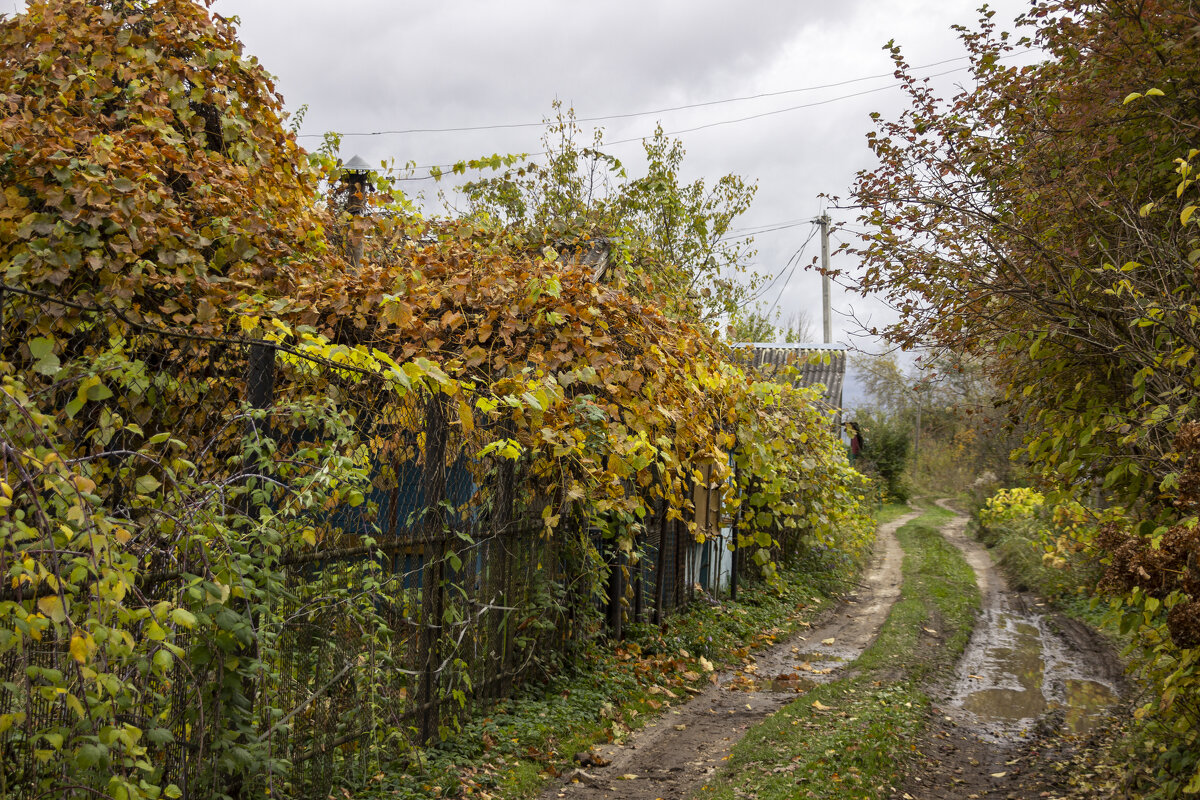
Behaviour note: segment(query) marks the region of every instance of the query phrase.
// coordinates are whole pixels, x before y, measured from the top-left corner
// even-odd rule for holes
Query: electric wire
[[[787,270],[792,267],[787,277],[779,287],[779,291],[767,312],[767,318],[777,305],[783,293],[801,262],[805,250],[817,233],[818,228],[814,220],[808,220],[813,226],[807,237],[801,245],[792,255],[772,280],[746,300],[740,307],[744,308],[765,295],[772,289]]]
[[[771,226],[763,226],[754,228],[732,229],[724,236],[720,237],[717,241],[724,241],[741,238],[758,236],[762,234],[795,228],[811,222],[811,220],[806,219],[798,221],[784,224],[778,224]]]
[[[575,122],[597,122],[635,118],[645,116],[795,94],[839,87],[894,76],[894,71],[829,83],[720,99],[640,111],[576,118]],[[545,119],[535,122],[502,123],[460,126],[414,128],[341,133],[341,138],[418,134],[465,132],[541,127],[546,124]],[[960,56],[911,67],[915,71],[932,68],[968,59],[971,56]],[[296,138],[321,138],[325,134],[299,134]],[[1032,52],[1030,48],[1001,57],[1008,58]]]
[[[695,126],[663,132],[665,136],[675,136],[723,126],[737,124],[824,105],[902,87],[906,83],[902,81],[882,86],[812,102],[795,105],[742,117],[716,121]],[[601,142],[599,146],[606,147],[644,141],[649,135],[643,135]],[[453,170],[456,164],[438,164],[412,167],[411,170]],[[441,175],[412,176],[392,177],[396,181],[414,181],[437,180]],[[959,67],[923,76],[923,80],[944,76],[965,70],[968,67]],[[541,151],[533,153],[521,154],[527,158],[536,158],[548,155],[550,151]],[[1021,52],[1000,57],[1009,58],[1024,54],[1025,50]]]

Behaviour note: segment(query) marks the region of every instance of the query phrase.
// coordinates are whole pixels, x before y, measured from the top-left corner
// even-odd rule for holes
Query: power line
[[[776,306],[800,263],[806,248],[815,236],[817,229],[815,225],[798,250],[794,252],[775,277],[745,302],[742,307],[746,306],[762,297],[777,283],[790,266],[791,270],[781,285],[775,299],[766,313],[767,318]],[[810,224],[814,223],[811,219]]]
[[[895,72],[882,72],[877,74],[811,86],[800,86],[796,89],[783,89],[779,91],[764,91],[754,95],[745,95],[674,106],[617,114],[606,114],[598,116],[580,116],[575,122],[604,122],[610,120],[626,120],[643,116],[681,112],[694,108],[704,108],[761,99],[765,97],[781,97],[787,95],[796,95],[802,92],[837,88],[871,80],[894,77]],[[390,131],[358,131],[351,133],[342,133],[341,137],[405,136],[410,133],[463,133],[475,131],[501,131],[513,128],[529,128],[545,126],[546,120],[541,120],[534,122],[501,122],[491,125],[468,125],[434,128],[400,128]],[[912,68],[916,70],[924,70],[971,58],[967,55],[960,55],[955,58],[935,61]],[[301,133],[298,139],[320,139],[325,133]]]
[[[760,226],[762,229],[756,228],[733,229],[726,235],[721,237],[716,241],[724,241],[754,236],[793,228],[801,226],[805,224],[810,224],[812,220],[807,219],[785,224],[779,224],[772,226]]]
[[[751,233],[759,229],[768,228],[774,229],[778,227],[791,227],[812,222],[812,217],[805,217],[755,225],[730,228],[728,234]]]
[[[577,118],[575,122],[596,122],[625,119],[760,99],[828,89],[894,76],[894,71],[829,83],[720,99],[648,110]],[[542,127],[546,124],[545,120],[534,122],[502,123],[461,126],[414,128],[342,133],[341,138],[354,137],[464,132]],[[961,56],[917,66],[912,70],[927,69],[968,59],[971,56]],[[296,138],[321,138],[326,134],[300,134]],[[1031,48],[1002,57],[1007,58],[1031,52]]]
[[[752,115],[707,123],[691,127],[663,132],[667,136],[674,136],[722,126],[736,124],[837,102],[905,86],[904,81],[891,84],[803,104],[796,105]],[[648,137],[644,135],[609,141],[601,142],[599,146],[606,147],[643,141]],[[417,170],[452,170],[456,164],[421,165],[411,169]],[[395,181],[416,181],[433,180],[440,176],[429,175],[425,176],[397,177]],[[926,80],[963,71],[967,66],[952,69],[924,76]],[[530,158],[534,158],[548,155],[550,151],[541,151],[525,155]],[[1024,54],[1029,50],[1000,57],[1009,58]]]

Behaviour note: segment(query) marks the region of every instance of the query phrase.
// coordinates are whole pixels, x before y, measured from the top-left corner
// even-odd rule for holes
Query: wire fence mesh
[[[5,514],[0,571],[38,559],[55,578],[0,586],[0,601],[35,613],[47,597],[102,615],[114,587],[104,577],[113,563],[128,567],[120,593],[130,654],[123,662],[110,647],[81,659],[72,632],[95,621],[82,612],[7,643],[0,654],[0,790],[7,796],[67,796],[78,790],[69,762],[51,757],[65,737],[92,741],[101,759],[119,735],[136,738],[143,758],[111,767],[179,786],[184,797],[207,797],[217,785],[227,794],[324,797],[336,781],[371,775],[386,753],[439,738],[460,715],[512,692],[523,679],[561,667],[591,636],[620,635],[624,621],[660,622],[699,589],[714,592],[729,581],[732,554],[718,512],[705,544],[697,546],[686,524],[659,501],[645,520],[633,554],[620,551],[586,526],[586,509],[577,508],[551,537],[542,525],[548,484],[526,461],[488,453],[486,446],[507,434],[502,422],[465,424],[449,397],[436,391],[391,392],[379,375],[268,340],[200,337],[152,328],[110,309],[81,307],[5,286],[0,298],[0,355],[25,382],[24,394],[9,389],[2,475],[16,493]],[[107,520],[104,553],[56,539],[41,481],[49,481],[51,451],[61,465],[91,470],[87,495]],[[200,624],[165,626],[162,603],[189,611]],[[71,699],[108,694],[105,720]],[[720,508],[719,490],[701,487],[706,508]]]

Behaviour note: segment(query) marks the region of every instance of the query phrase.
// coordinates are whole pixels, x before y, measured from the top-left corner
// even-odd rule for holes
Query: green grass
[[[885,524],[893,521],[914,510],[914,508],[905,504],[892,503],[881,506],[876,515],[879,524]]]
[[[749,796],[764,800],[803,798],[842,800],[879,797],[899,782],[913,742],[926,722],[930,701],[921,687],[951,668],[967,644],[980,600],[973,573],[956,549],[939,536],[937,528],[953,515],[935,507],[901,528],[897,535],[905,551],[902,593],[875,641],[851,667],[852,676],[815,688],[749,732],[734,748],[726,768],[695,797],[725,800]]]

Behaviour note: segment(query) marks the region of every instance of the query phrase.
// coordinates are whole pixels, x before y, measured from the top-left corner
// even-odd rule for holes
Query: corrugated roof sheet
[[[788,365],[795,366],[799,374],[793,378],[795,385],[808,387],[820,384],[826,388],[822,397],[831,408],[838,409],[842,406],[844,381],[847,361],[845,348],[833,345],[770,343],[740,343],[731,346],[736,353],[741,353],[750,365],[762,371],[765,376],[773,377]]]

